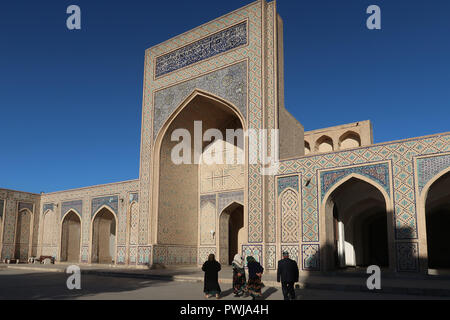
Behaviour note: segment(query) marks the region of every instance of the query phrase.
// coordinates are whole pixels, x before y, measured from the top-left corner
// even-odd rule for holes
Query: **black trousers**
[[[296,293],[295,295],[295,293],[294,282],[282,282],[282,290],[284,298],[284,300],[295,300]]]

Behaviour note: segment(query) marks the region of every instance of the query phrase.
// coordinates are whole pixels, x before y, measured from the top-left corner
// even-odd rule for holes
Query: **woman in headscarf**
[[[210,254],[207,261],[203,265],[202,269],[205,273],[204,280],[204,289],[205,297],[208,298],[215,295],[218,300],[220,297],[221,289],[218,280],[218,274],[221,269],[220,263],[215,260],[215,254]]]
[[[252,297],[254,301],[257,297],[261,297],[262,295],[261,290],[262,286],[262,282],[261,280],[264,269],[253,257],[249,256],[248,258],[247,256],[247,263],[249,275],[249,279],[247,285],[247,291]]]
[[[233,273],[233,289],[235,297],[239,297],[243,295],[244,293],[246,282],[245,270],[244,265],[244,260],[240,254],[236,254],[232,263]]]

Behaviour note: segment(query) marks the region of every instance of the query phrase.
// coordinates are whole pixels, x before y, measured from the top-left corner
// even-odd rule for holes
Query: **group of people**
[[[262,280],[262,276],[264,269],[254,257],[250,256],[246,257],[248,272],[248,281],[246,275],[244,260],[240,254],[236,254],[232,262],[233,274],[233,292],[236,297],[246,297],[251,296],[254,301],[263,295],[261,291],[263,286]],[[296,261],[289,259],[289,252],[283,252],[283,259],[278,262],[277,281],[282,283],[282,289],[285,300],[295,300],[295,293],[294,284],[299,280],[299,271]],[[207,261],[203,265],[202,269],[205,273],[204,282],[204,289],[205,297],[209,298],[214,296],[220,300],[221,289],[219,283],[219,273],[221,269],[221,264],[215,258],[215,254],[210,254]]]

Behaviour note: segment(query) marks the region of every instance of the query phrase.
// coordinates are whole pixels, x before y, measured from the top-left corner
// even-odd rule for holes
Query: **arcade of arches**
[[[243,155],[243,136],[233,136],[233,144],[223,140],[230,136],[229,130],[236,132],[243,129],[242,123],[236,111],[231,107],[215,99],[199,94],[189,101],[168,126],[162,138],[160,151],[159,176],[158,236],[157,243],[165,245],[218,245],[216,237],[216,226],[220,225],[219,235],[221,242],[220,257],[228,263],[229,252],[236,252],[238,247],[237,232],[244,227],[243,207],[227,209],[219,218],[215,211],[216,195],[224,192],[242,190],[244,186],[244,165],[238,161]],[[186,129],[192,138],[189,144],[190,148],[187,150],[175,148],[180,142],[171,140],[174,131],[181,128]],[[177,154],[193,164],[175,165],[171,158],[173,150],[178,150]],[[205,195],[213,198],[213,205],[200,208],[202,204],[200,198]],[[194,122],[201,122],[201,130],[195,133]],[[203,144],[195,146],[195,137],[199,136]],[[216,135],[208,136],[210,129],[217,129]],[[225,161],[231,153],[232,161]],[[222,159],[223,163],[216,161]],[[224,243],[226,238],[230,240]]]
[[[61,242],[61,261],[68,262],[78,262],[80,257],[80,253],[81,221],[77,213],[70,211],[64,218],[62,223]]]

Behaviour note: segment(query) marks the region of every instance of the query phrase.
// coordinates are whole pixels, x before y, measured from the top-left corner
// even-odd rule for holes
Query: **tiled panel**
[[[155,76],[159,77],[171,72],[182,68],[217,55],[240,46],[247,44],[247,22],[243,22],[239,24],[219,32],[181,48],[157,58]]]
[[[417,171],[418,179],[418,183],[419,191],[421,192],[427,183],[431,180],[437,175],[444,170],[450,168],[450,154],[439,156],[434,156],[430,157],[417,159],[417,165],[418,173]]]
[[[91,214],[91,218],[96,213],[98,209],[99,209],[104,205],[105,205],[111,208],[116,215],[118,214],[118,196],[108,196],[104,197],[92,199]]]

